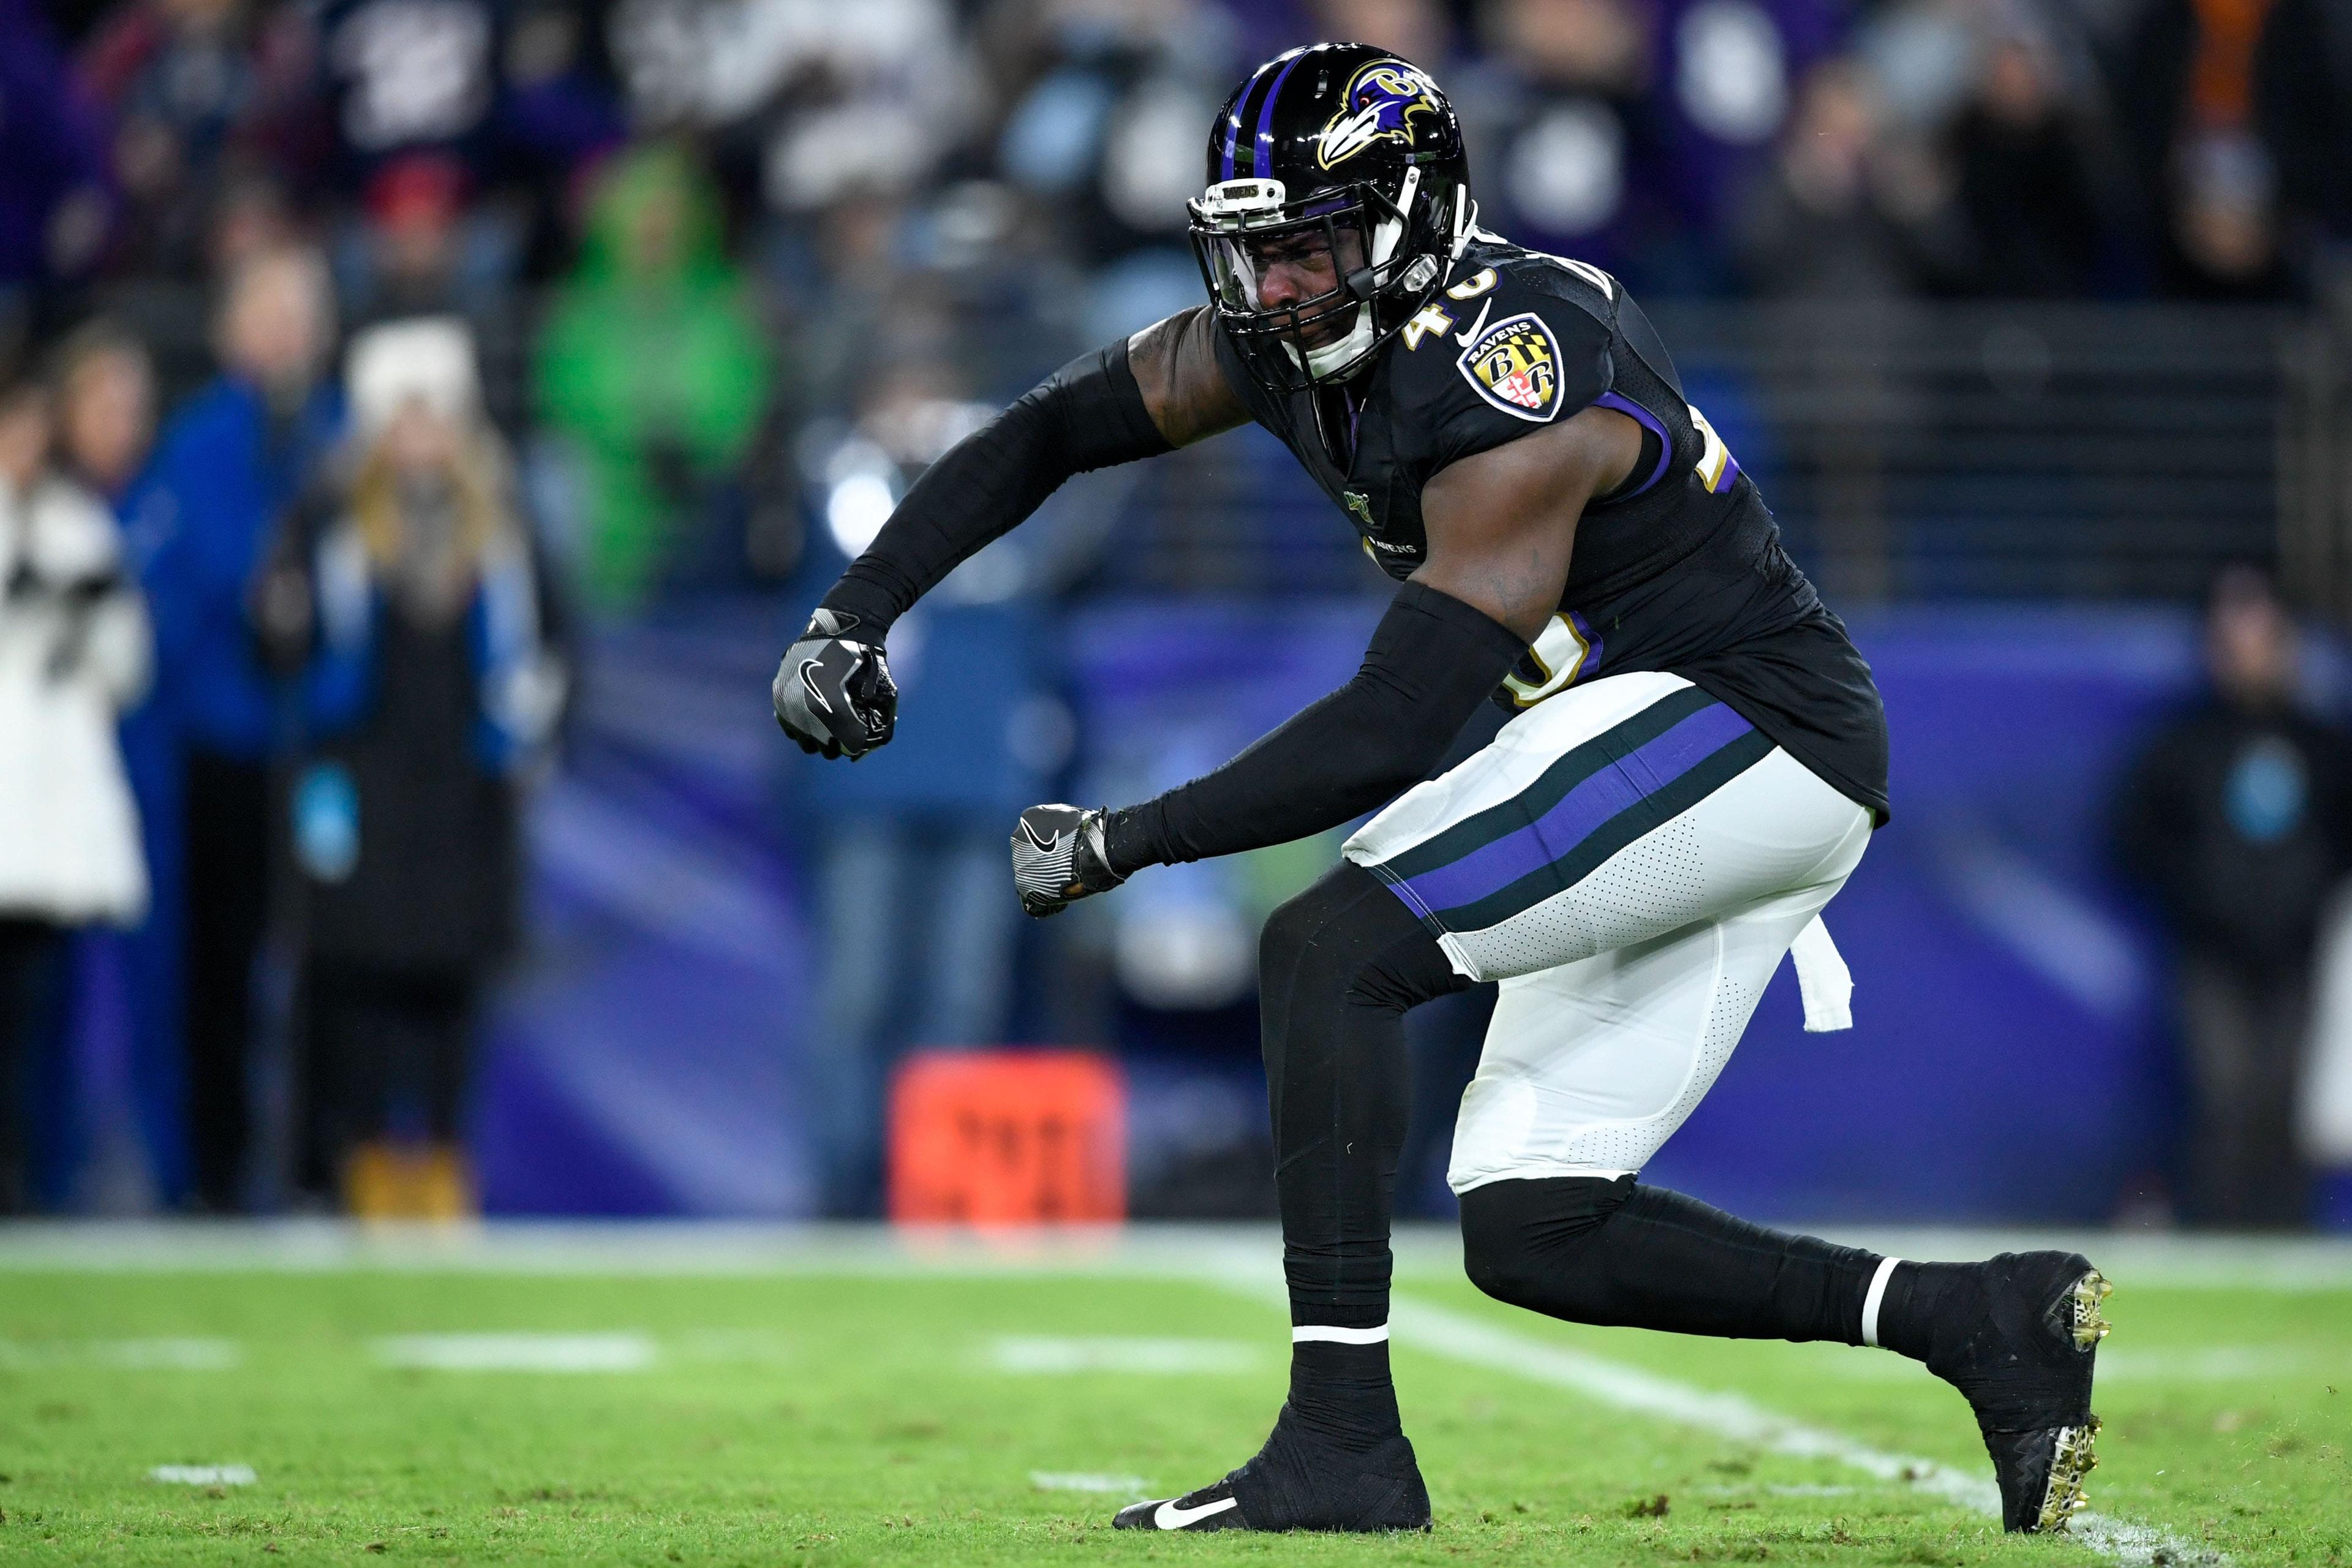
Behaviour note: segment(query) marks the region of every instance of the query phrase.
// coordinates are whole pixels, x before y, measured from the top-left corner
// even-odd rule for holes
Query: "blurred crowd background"
[[[774,734],[764,691],[776,651],[926,463],[1069,356],[1202,298],[1182,222],[1215,105],[1256,59],[1317,37],[1367,40],[1430,68],[1463,113],[1486,225],[1615,271],[1658,318],[1690,386],[1880,670],[1895,727],[1896,817],[1830,918],[1861,980],[1853,1036],[1804,1037],[1778,986],[1726,1079],[1657,1170],[1722,1202],[1777,1216],[2352,1226],[2352,963],[2338,900],[2352,847],[2340,618],[2352,608],[2352,0],[0,0],[0,1197],[9,1211],[873,1215],[884,1205],[890,1074],[909,1051],[1047,1043],[1104,1051],[1120,1069],[1129,1210],[1181,1216],[1272,1212],[1253,1015],[1255,921],[1328,863],[1337,839],[1153,874],[1047,928],[1020,920],[1003,859],[1012,815],[1037,799],[1129,800],[1208,767],[1350,671],[1384,585],[1280,447],[1254,431],[1069,487],[897,628],[901,738],[859,767],[806,763]],[[1400,1203],[1442,1214],[1445,1131],[1491,999],[1472,993],[1416,1014],[1416,1113]]]

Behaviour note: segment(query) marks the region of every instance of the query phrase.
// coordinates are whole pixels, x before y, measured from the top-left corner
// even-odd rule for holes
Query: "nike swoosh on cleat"
[[[1177,1500],[1171,1500],[1160,1504],[1154,1514],[1154,1523],[1162,1531],[1177,1531],[1185,1529],[1201,1521],[1238,1506],[1238,1499],[1229,1497],[1190,1509],[1182,1508]]]

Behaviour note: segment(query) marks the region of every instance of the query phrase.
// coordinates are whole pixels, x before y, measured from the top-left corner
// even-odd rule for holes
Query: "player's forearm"
[[[1465,603],[1419,584],[1408,583],[1384,616],[1356,677],[1247,749],[1223,768],[1139,805],[1112,813],[1108,826],[1108,859],[1122,877],[1145,865],[1188,861],[1288,842],[1330,829],[1379,806],[1425,777],[1528,646],[1508,629]]]
[[[1066,479],[1079,473],[1171,449],[1144,405],[1123,341],[1073,362],[940,458],[918,480],[873,542],[825,595],[821,607],[855,618],[858,635],[877,641],[893,621],[967,558],[1024,521]]]

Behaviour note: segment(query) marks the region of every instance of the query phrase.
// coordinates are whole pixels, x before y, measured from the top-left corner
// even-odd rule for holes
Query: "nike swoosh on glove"
[[[894,731],[898,696],[881,645],[856,640],[849,636],[859,624],[855,616],[820,608],[783,657],[771,690],[778,723],[805,752],[835,759],[845,754],[855,760],[888,742]]]
[[[1111,871],[1107,854],[1104,811],[1055,804],[1033,806],[1022,813],[1011,840],[1014,883],[1025,912],[1039,919],[1056,914],[1076,900],[1118,887],[1126,879]]]

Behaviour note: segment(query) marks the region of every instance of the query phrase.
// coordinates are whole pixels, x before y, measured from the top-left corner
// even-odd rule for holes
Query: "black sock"
[[[1890,1275],[1880,1307],[1877,1325],[1879,1344],[1883,1347],[1916,1360],[1928,1362],[1933,1349],[1933,1330],[1940,1310],[1952,1303],[1957,1293],[1969,1288],[1977,1266],[1953,1263],[1919,1263],[1899,1261]]]
[[[1410,1080],[1402,1016],[1421,1001],[1465,986],[1429,933],[1393,892],[1363,868],[1344,863],[1270,917],[1262,938],[1260,971],[1262,1025],[1293,1326],[1330,1332],[1294,1342],[1288,1424],[1355,1452],[1368,1449],[1400,1432],[1385,1341],[1391,1260],[1389,1239],[1394,1178],[1406,1125]]]
[[[1666,1189],[1641,1185],[1630,1176],[1504,1180],[1475,1188],[1462,1196],[1465,1268],[1475,1284],[1496,1298],[1571,1321],[1731,1338],[1765,1338],[1860,1343],[1864,1297],[1881,1258],[1868,1252],[1755,1225]]]
[[[1288,1407],[1292,1423],[1333,1446],[1353,1452],[1367,1452],[1402,1429],[1390,1369],[1388,1345],[1385,1341],[1370,1344],[1306,1342],[1293,1345]]]

